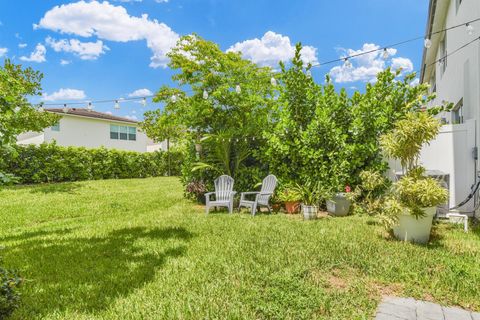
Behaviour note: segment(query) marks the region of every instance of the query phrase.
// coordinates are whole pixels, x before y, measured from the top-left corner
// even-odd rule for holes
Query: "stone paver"
[[[455,307],[444,307],[440,305],[429,302],[416,300],[412,298],[385,297],[378,307],[375,320],[480,320],[480,313],[472,312]]]

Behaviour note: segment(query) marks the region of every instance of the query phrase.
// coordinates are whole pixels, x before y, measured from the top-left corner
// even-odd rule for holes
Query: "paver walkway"
[[[421,301],[410,298],[386,297],[382,301],[377,310],[375,319],[378,320],[480,320],[480,313],[471,312],[455,307],[445,307],[429,302]]]

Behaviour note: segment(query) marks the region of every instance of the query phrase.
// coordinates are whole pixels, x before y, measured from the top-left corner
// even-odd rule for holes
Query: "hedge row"
[[[181,153],[175,152],[163,152],[143,153],[114,150],[110,150],[105,148],[91,149],[80,147],[62,147],[55,144],[43,144],[39,146],[32,145],[16,146],[10,150],[1,150],[0,172],[10,173],[19,178],[21,183],[55,182],[104,179],[140,178],[156,176],[163,176],[168,174],[168,158],[170,158],[170,175],[179,175],[182,159]]]

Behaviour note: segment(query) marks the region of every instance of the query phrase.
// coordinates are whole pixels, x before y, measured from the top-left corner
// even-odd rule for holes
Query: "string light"
[[[384,48],[384,50],[382,56],[383,59],[386,60],[389,58],[389,54],[387,48]]]
[[[432,44],[432,42],[429,38],[425,38],[424,43],[424,47],[428,49],[431,48]]]
[[[88,106],[87,107],[88,111],[92,111],[93,107],[92,102],[88,102]]]
[[[147,100],[145,96],[142,100],[142,106],[145,107],[147,106]]]
[[[276,86],[277,85],[277,81],[273,76],[270,80],[270,82],[272,86]]]
[[[309,79],[310,78],[312,77],[312,73],[311,70],[307,70],[306,75]]]
[[[344,67],[348,69],[351,68],[352,68],[352,63],[350,62],[348,57],[347,57],[345,58],[344,59]]]
[[[19,108],[18,106],[14,108],[14,112],[17,113],[20,111],[20,106]]]
[[[120,108],[120,104],[118,100],[115,100],[115,102],[114,109],[119,110]]]
[[[63,112],[66,113],[68,112],[68,109],[67,104],[64,104],[63,107]]]
[[[239,84],[237,84],[235,90],[237,94],[240,94],[241,92],[241,88]]]
[[[203,93],[203,99],[207,100],[209,96],[208,92],[206,91],[208,90],[204,90]]]
[[[466,30],[468,35],[472,35],[474,32],[474,27],[469,23],[467,23],[466,26]]]
[[[474,33],[475,29],[471,24],[480,20],[479,18],[473,20],[439,30],[429,32],[428,35],[418,37],[414,38],[391,44],[387,46],[376,49],[366,51],[362,51],[348,56],[319,63],[315,63],[310,67],[319,67],[325,65],[341,62],[344,61],[344,68],[351,68],[352,66],[350,59],[372,53],[377,52],[381,50],[385,52],[386,48],[393,48],[411,42],[422,39],[424,40],[424,47],[428,49],[432,46],[431,36],[442,33],[460,27],[466,27],[466,32],[470,35]],[[111,103],[116,101],[116,99],[111,100],[103,100],[93,101],[96,103]],[[61,103],[48,103],[44,105],[51,106],[61,106]],[[237,85],[235,89],[236,93],[241,93],[240,85]],[[127,101],[138,100],[140,99],[136,97],[124,99]],[[177,101],[177,97],[173,95],[170,100],[174,103]],[[83,104],[86,102],[73,102],[68,104],[76,105]],[[271,83],[277,85],[277,82],[272,76]],[[461,49],[470,44],[469,43],[458,49]],[[435,63],[440,62],[438,59]],[[475,39],[474,41],[480,40],[480,39]],[[191,92],[190,90],[185,92]],[[147,97],[153,97],[152,95]]]

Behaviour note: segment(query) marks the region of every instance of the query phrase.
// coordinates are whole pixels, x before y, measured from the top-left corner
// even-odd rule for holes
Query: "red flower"
[[[352,192],[351,191],[351,187],[347,185],[345,188],[345,192],[348,193]]]

